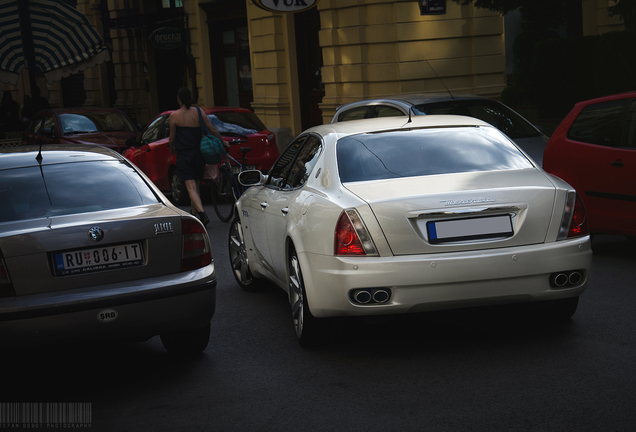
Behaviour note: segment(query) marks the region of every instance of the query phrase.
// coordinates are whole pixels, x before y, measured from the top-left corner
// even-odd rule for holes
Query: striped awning
[[[34,65],[43,73],[49,83],[110,60],[109,52],[102,39],[85,16],[76,9],[59,0],[0,0],[0,81],[16,85],[21,69],[28,65],[25,53],[34,52]],[[28,4],[27,12],[29,16],[31,36],[22,34],[24,27],[24,19],[21,27],[18,2],[23,1]],[[24,48],[32,45],[32,50]]]

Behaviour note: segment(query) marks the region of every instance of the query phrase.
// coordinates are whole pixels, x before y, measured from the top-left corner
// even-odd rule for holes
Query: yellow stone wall
[[[417,2],[410,0],[322,0],[318,3],[321,19],[320,43],[323,51],[324,66],[322,72],[326,94],[321,105],[324,121],[328,122],[339,105],[363,98],[402,93],[445,92],[445,86],[455,94],[468,93],[498,98],[506,84],[504,31],[503,18],[497,13],[471,6],[462,6],[452,1],[447,1],[447,14],[421,16]]]
[[[301,102],[298,97],[298,82],[296,68],[297,61],[296,56],[294,26],[294,17],[290,14],[268,12],[257,7],[250,0],[246,0],[247,8],[252,70],[253,90],[253,98],[252,107],[261,120],[273,131],[277,134],[279,147],[285,147],[290,135],[294,136],[301,132],[298,107]]]
[[[622,21],[619,16],[609,17],[608,14],[608,7],[616,4],[611,0],[587,0],[582,3],[583,7],[583,36],[598,35],[612,31],[622,31],[625,29]]]

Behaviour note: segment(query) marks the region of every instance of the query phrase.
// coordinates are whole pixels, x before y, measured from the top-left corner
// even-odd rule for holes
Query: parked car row
[[[590,233],[635,235],[636,92],[578,103],[550,139],[543,154],[546,137],[522,117],[497,102],[474,97],[391,98],[353,103],[339,108],[331,123],[305,130],[279,155],[273,134],[247,109],[205,108],[206,115],[231,144],[231,155],[242,160],[241,146],[251,148],[239,180],[247,189],[237,202],[237,215],[230,225],[228,241],[231,266],[237,284],[246,291],[257,290],[267,279],[287,292],[295,336],[304,347],[327,341],[338,332],[336,317],[400,314],[489,305],[525,304],[554,319],[571,318],[589,281],[592,255]],[[143,339],[159,334],[167,351],[194,354],[206,348],[216,301],[216,279],[207,230],[197,219],[171,204],[161,192],[172,192],[174,202],[184,194],[167,145],[169,112],[160,113],[141,132],[118,110],[48,110],[36,118],[25,134],[26,147],[0,150],[0,339],[18,344],[81,337],[119,337]],[[122,121],[121,131],[113,124],[117,117]]]
[[[121,153],[141,169],[155,184],[161,190],[171,195],[172,201],[179,206],[188,202],[188,196],[176,170],[176,155],[171,155],[168,147],[169,133],[168,117],[172,111],[166,111],[156,116],[141,131],[121,110],[111,109],[84,108],[86,109],[52,109],[41,111],[34,118],[23,135],[23,145],[29,145],[74,143],[97,144]],[[279,155],[276,138],[253,112],[242,108],[219,107],[201,108],[213,124],[230,144],[230,155],[250,168],[267,172]],[[243,160],[241,147],[250,149]]]

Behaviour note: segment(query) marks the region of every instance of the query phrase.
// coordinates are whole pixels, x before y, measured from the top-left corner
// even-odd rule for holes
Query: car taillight
[[[589,229],[585,210],[583,202],[579,196],[573,191],[569,191],[557,240],[560,240],[589,234]]]
[[[15,292],[6,268],[5,262],[1,252],[0,253],[0,297],[10,297],[15,296]]]
[[[342,212],[337,223],[335,231],[334,251],[335,255],[351,255],[356,256],[377,255],[376,248],[368,232],[359,215],[355,209],[350,209]]]
[[[267,142],[266,145],[269,146],[276,143],[275,136],[274,134],[268,134],[267,138],[266,139]]]
[[[212,260],[208,235],[203,226],[196,220],[185,218],[182,221],[182,249],[181,270],[182,272],[196,269],[204,267],[210,264]]]

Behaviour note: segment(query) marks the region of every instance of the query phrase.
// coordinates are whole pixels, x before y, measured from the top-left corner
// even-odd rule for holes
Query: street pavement
[[[208,227],[218,279],[217,305],[210,344],[203,355],[189,359],[176,358],[165,352],[158,337],[143,343],[134,342],[79,344],[1,352],[1,403],[89,403],[92,410],[90,429],[96,431],[553,431],[632,431],[636,422],[636,324],[632,314],[636,301],[636,287],[633,281],[636,244],[620,237],[600,236],[594,239],[594,263],[590,282],[573,319],[563,323],[545,323],[506,309],[482,309],[468,313],[441,313],[409,317],[346,321],[339,341],[327,346],[304,350],[295,340],[286,293],[274,286],[252,293],[242,291],[235,282],[229,267],[227,240],[229,224],[217,221],[212,206],[205,207],[212,220]]]

